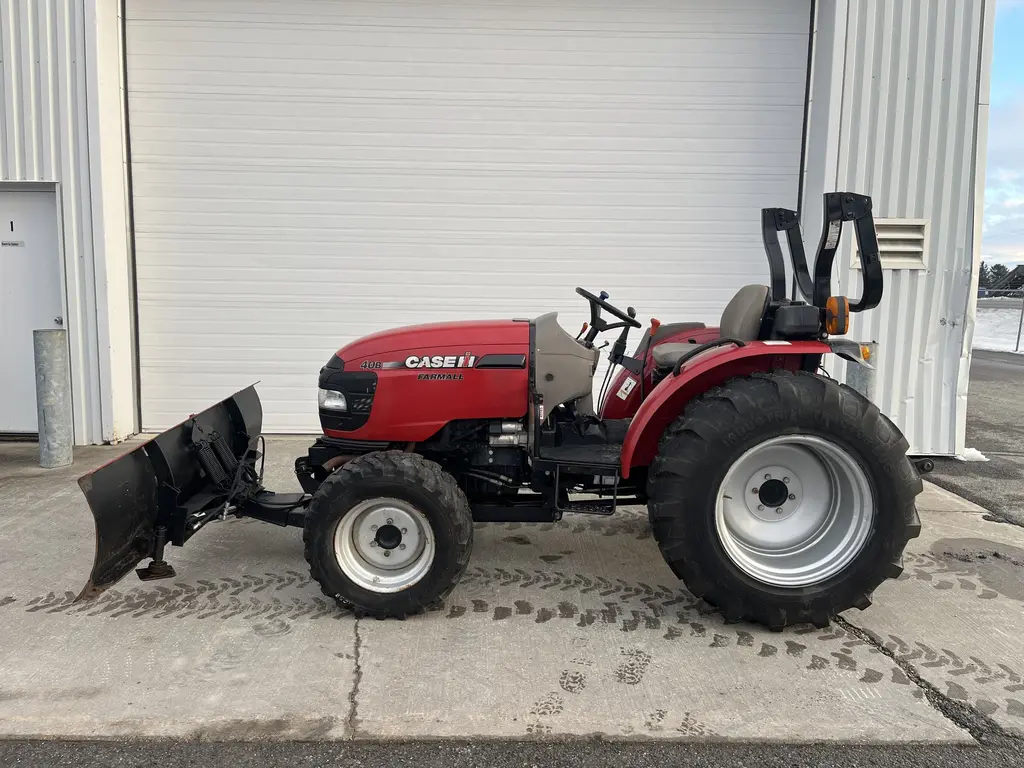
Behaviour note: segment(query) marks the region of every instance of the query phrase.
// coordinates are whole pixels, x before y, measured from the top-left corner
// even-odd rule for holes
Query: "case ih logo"
[[[407,357],[404,362],[405,368],[424,369],[467,368],[472,368],[476,362],[476,358],[472,353],[468,352],[458,356],[420,356],[412,355]]]

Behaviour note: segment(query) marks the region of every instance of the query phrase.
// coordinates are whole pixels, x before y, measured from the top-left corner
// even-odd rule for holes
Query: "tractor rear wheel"
[[[434,463],[416,454],[393,451],[370,453],[350,461],[327,478],[313,496],[304,523],[305,555],[313,576],[324,593],[355,612],[357,616],[402,617],[422,611],[440,601],[451,591],[467,567],[472,547],[473,525],[469,504],[454,478]]]
[[[909,445],[901,433],[871,402],[849,387],[810,373],[777,371],[734,379],[694,400],[666,431],[648,477],[649,513],[656,540],[666,561],[693,594],[720,608],[728,621],[754,620],[778,631],[787,625],[810,622],[820,627],[845,609],[869,607],[873,590],[886,579],[902,573],[902,554],[907,542],[921,531],[914,499],[924,486],[906,454]]]

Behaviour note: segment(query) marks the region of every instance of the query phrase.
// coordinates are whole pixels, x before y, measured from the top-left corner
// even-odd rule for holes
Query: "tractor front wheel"
[[[728,621],[754,620],[779,631],[787,625],[808,622],[825,627],[833,616],[852,607],[866,608],[877,585],[900,574],[904,547],[921,529],[914,501],[923,484],[906,455],[908,443],[896,427],[870,402],[853,389],[814,374],[780,371],[732,380],[695,400],[666,432],[649,476],[649,512],[656,540],[668,564],[693,594],[720,608]]]
[[[360,616],[402,617],[425,610],[448,595],[466,569],[472,547],[473,527],[470,506],[454,478],[442,470],[440,466],[415,454],[392,451],[370,453],[352,460],[328,477],[315,493],[306,516],[304,530],[305,555],[313,576],[324,592]]]

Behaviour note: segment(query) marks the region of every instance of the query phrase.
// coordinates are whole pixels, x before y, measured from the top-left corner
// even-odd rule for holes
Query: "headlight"
[[[348,411],[346,396],[341,392],[320,388],[318,398],[319,407],[323,409],[335,411]]]

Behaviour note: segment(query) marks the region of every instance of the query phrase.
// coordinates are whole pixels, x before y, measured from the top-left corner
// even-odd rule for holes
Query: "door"
[[[718,321],[725,305],[742,284],[768,281],[759,223],[762,206],[797,206],[811,0],[646,0],[642,3],[516,0],[482,3],[344,0],[128,0],[126,8],[143,428],[157,431],[258,380],[267,432],[318,431],[315,384],[319,369],[339,346],[366,333],[408,323],[537,315],[557,309],[561,325],[575,333],[589,313],[575,286],[607,291],[618,306],[635,305],[640,319]]]
[[[63,323],[60,259],[58,245],[55,191],[20,191],[0,190],[0,353],[4,362],[0,369],[0,433],[35,434],[37,430],[33,341],[33,330],[61,327]]]

